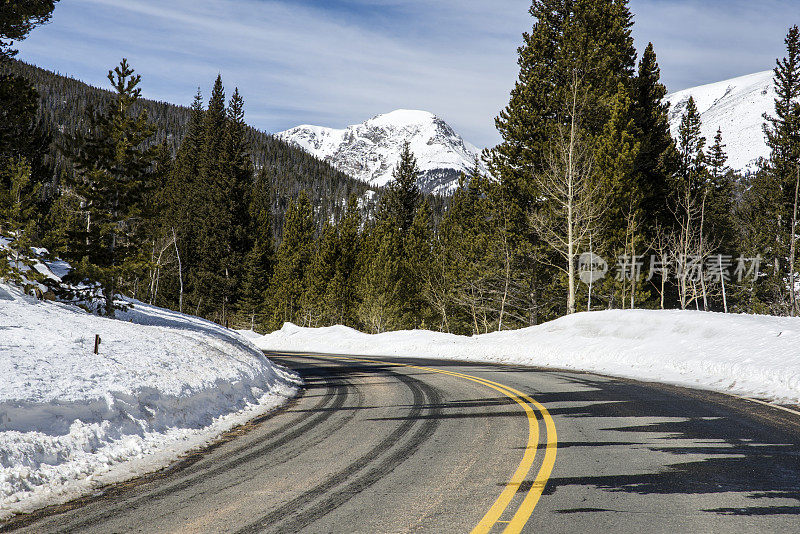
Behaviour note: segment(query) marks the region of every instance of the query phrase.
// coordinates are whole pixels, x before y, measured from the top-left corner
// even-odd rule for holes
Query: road
[[[106,489],[104,494],[21,518],[0,528],[22,532],[347,532],[584,532],[800,532],[800,416],[725,395],[571,372],[450,361],[373,359],[304,355],[269,354],[274,361],[300,372],[307,384],[302,394],[287,406],[230,434],[226,439],[162,472]]]

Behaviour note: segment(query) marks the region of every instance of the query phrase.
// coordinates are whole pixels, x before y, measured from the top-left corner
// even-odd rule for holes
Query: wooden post
[[[94,353],[94,354],[98,354],[99,350],[99,346],[101,342],[101,340],[100,336],[96,334],[95,336]]]

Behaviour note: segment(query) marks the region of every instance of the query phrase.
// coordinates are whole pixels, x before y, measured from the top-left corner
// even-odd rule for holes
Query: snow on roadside
[[[640,310],[611,310],[577,314],[526,329],[499,332],[470,337],[424,331],[406,331],[369,335],[341,326],[313,329],[287,324],[280,330],[253,340],[263,350],[320,352],[359,355],[434,358],[486,361],[578,370],[649,381],[668,383],[793,403],[800,403],[800,318],[791,318],[684,311]]]
[[[209,322],[137,302],[115,319],[101,318],[65,304],[37,300],[10,286],[0,284],[0,481],[0,519],[90,492],[99,485],[118,481],[166,466],[183,453],[209,442],[223,432],[276,407],[297,391],[298,377],[273,365],[252,343],[236,333]],[[99,355],[93,354],[95,333],[101,336]]]

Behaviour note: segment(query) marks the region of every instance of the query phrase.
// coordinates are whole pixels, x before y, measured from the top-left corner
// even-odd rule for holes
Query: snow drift
[[[800,319],[687,311],[611,310],[571,315],[542,325],[515,331],[506,331],[470,337],[424,331],[406,331],[369,335],[341,326],[313,329],[287,324],[280,330],[253,340],[261,349],[277,351],[303,351],[359,355],[437,358],[499,362],[568,369],[702,388],[793,403],[800,403]]]
[[[134,301],[116,320],[97,317],[73,306],[37,300],[10,286],[0,284],[0,415],[0,518],[75,497],[101,484],[117,481],[165,466],[185,452],[209,442],[223,432],[277,406],[296,391],[296,376],[273,366],[254,345],[236,333],[209,322]],[[101,336],[99,355],[93,353],[95,333]]]

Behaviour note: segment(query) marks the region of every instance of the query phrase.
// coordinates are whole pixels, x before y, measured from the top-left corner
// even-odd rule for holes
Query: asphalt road
[[[318,356],[270,355],[276,362],[299,371],[307,382],[303,394],[288,406],[228,435],[226,440],[159,473],[106,489],[103,494],[20,518],[0,529],[24,532],[344,532],[500,532],[504,531],[560,532],[800,532],[800,416],[724,395],[570,372],[460,362],[383,359],[379,362]]]

